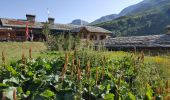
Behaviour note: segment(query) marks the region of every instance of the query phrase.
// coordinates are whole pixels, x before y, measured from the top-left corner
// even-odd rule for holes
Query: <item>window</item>
[[[87,34],[83,34],[83,38],[86,39],[87,39]]]
[[[97,40],[97,36],[94,34],[90,36],[90,40]]]
[[[106,35],[100,35],[100,40],[102,40],[106,38]]]

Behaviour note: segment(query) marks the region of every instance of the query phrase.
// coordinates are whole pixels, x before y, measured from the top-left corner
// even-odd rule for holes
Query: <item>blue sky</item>
[[[142,1],[143,0],[3,0],[1,1],[0,12],[0,18],[10,18],[25,19],[25,15],[28,14],[32,14],[36,15],[36,20],[39,21],[46,21],[48,17],[47,8],[49,8],[50,16],[55,18],[55,22],[58,23],[70,23],[72,20],[77,19],[82,19],[87,21],[90,22],[94,21],[94,20],[106,15],[111,14],[118,13],[124,8],[130,5],[132,5]]]

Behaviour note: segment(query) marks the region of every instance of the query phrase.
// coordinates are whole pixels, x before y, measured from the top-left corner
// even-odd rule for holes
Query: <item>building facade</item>
[[[28,15],[27,13],[26,18],[26,20],[18,19],[14,19],[0,18],[0,41],[25,41],[30,40],[37,41],[41,41],[45,40],[45,36],[42,33],[43,26],[45,22],[38,22],[34,19],[36,19],[36,16],[34,15]],[[55,19],[53,18],[48,18],[49,27],[52,33],[57,35],[58,34],[71,32],[73,34],[78,35],[81,39],[94,40],[92,41],[96,40],[98,41],[103,40],[109,37],[109,36],[113,33],[109,31],[99,27],[91,26],[72,25],[70,24],[62,24],[54,23]],[[26,27],[28,27],[29,31],[29,38],[27,39],[26,31]]]

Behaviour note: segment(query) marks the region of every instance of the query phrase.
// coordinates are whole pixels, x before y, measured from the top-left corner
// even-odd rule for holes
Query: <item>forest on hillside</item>
[[[144,12],[140,12],[127,16],[120,17],[114,20],[102,23],[96,24],[96,26],[99,26],[109,30],[112,31],[115,36],[129,36],[146,35],[151,35],[162,34],[166,33],[166,26],[170,24],[170,3],[167,3],[169,4],[159,6],[145,11]]]

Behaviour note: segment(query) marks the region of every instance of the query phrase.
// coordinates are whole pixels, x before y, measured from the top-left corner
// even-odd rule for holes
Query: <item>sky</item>
[[[126,7],[130,6],[131,5],[136,4],[144,0],[3,0],[1,1],[0,12],[0,18],[4,18],[21,19],[26,19],[25,15],[27,14],[31,14],[36,15],[36,21],[40,21],[42,22],[47,21],[48,17],[50,17],[55,18],[55,22],[58,23],[70,23],[72,20],[77,19],[82,19],[86,21],[91,22],[103,16],[111,14],[117,14]],[[49,11],[49,15],[48,13]]]

